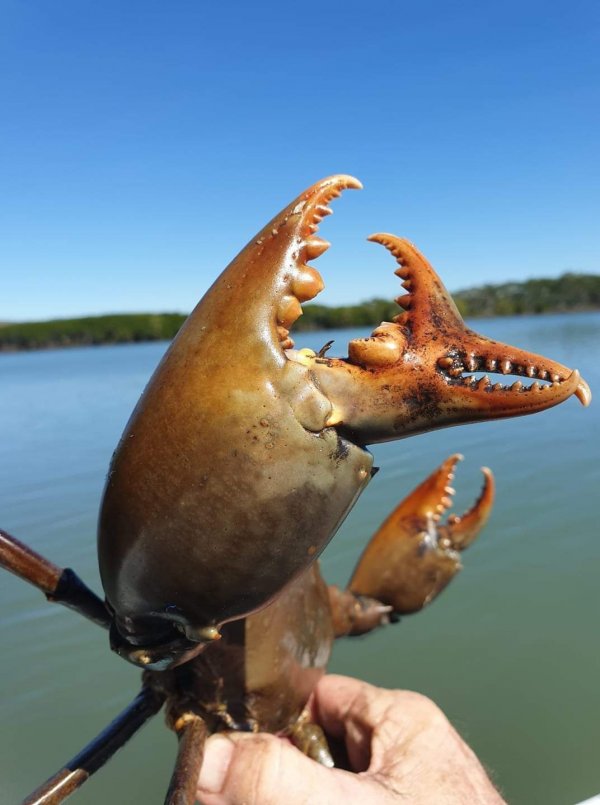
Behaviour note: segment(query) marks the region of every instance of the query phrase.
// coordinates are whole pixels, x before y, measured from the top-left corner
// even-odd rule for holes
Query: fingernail
[[[216,794],[222,792],[235,746],[232,741],[222,735],[213,735],[208,740],[205,747],[204,757],[198,781],[198,787],[207,793],[212,793]]]

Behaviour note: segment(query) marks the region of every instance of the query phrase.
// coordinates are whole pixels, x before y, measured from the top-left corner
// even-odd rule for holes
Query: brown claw
[[[451,505],[454,491],[450,485],[456,465],[462,456],[455,453],[447,459],[394,510],[372,538],[359,561],[349,586],[353,593],[372,597],[393,607],[395,613],[406,614],[418,611],[435,598],[447,585],[462,567],[459,553],[471,544],[487,521],[493,504],[494,494],[494,480],[490,469],[482,468],[485,478],[482,490],[473,507],[460,517],[452,515],[446,524],[440,524],[441,518]]]
[[[148,669],[163,670],[213,647],[223,625],[264,607],[313,562],[332,536],[370,477],[372,456],[360,446],[346,442],[328,425],[334,407],[321,391],[309,367],[315,353],[292,350],[291,326],[302,313],[302,303],[317,296],[324,282],[312,262],[329,246],[316,232],[333,199],[346,189],[362,187],[358,179],[338,174],[313,184],[288,204],[238,254],[206,293],[177,335],[132,414],[110,468],[99,521],[99,557],[101,576],[113,618],[110,644],[121,656]]]
[[[481,470],[484,475],[484,481],[481,492],[477,500],[471,508],[461,516],[451,515],[445,525],[441,525],[438,529],[440,546],[447,547],[457,551],[461,551],[468,547],[476,538],[490,516],[494,500],[495,488],[495,483],[493,474],[489,468],[482,466]]]
[[[351,340],[347,360],[330,359],[316,363],[314,369],[320,387],[333,404],[334,424],[343,423],[343,427],[357,443],[370,444],[456,424],[527,414],[545,410],[574,395],[586,406],[591,400],[590,388],[577,371],[542,356],[482,336],[467,327],[440,278],[426,259],[410,241],[388,234],[375,234],[368,239],[382,245],[394,256],[398,265],[396,272],[406,292],[395,299],[401,310],[390,322],[382,322],[369,337]],[[506,374],[520,378],[505,379]]]

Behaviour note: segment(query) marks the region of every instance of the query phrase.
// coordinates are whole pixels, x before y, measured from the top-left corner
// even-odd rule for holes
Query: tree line
[[[173,313],[155,314],[118,314],[70,319],[0,325],[0,351],[10,351],[150,341],[167,341],[173,338],[186,318],[185,314]],[[533,279],[494,285],[490,284],[456,292],[453,297],[462,315],[469,318],[511,315],[536,314],[600,309],[600,275],[567,273],[556,279]],[[303,305],[304,314],[294,325],[294,332],[311,330],[373,327],[382,321],[391,320],[401,309],[393,302],[381,299],[373,299],[359,304],[332,307],[316,304]]]

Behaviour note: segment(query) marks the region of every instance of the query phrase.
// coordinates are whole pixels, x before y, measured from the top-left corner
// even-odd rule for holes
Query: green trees
[[[521,283],[514,282],[497,285],[487,285],[457,292],[454,297],[463,316],[469,317],[532,314],[578,310],[600,309],[600,276],[571,273],[567,273],[556,279],[531,279]]]
[[[166,313],[162,314],[118,314],[94,317],[5,325],[0,327],[0,350],[4,351],[104,344],[160,340],[171,340],[177,332],[186,317],[182,314]]]
[[[5,351],[161,340],[172,340],[185,319],[185,315],[176,313],[156,314],[119,314],[53,321],[0,325],[0,351]],[[453,296],[462,315],[467,318],[600,309],[600,275],[567,273],[556,279],[532,279],[522,282],[511,282],[498,285],[486,285],[457,292]],[[373,299],[360,304],[335,307],[312,304],[304,305],[304,314],[294,325],[294,332],[324,329],[337,329],[353,327],[372,327],[383,321],[390,321],[400,310],[394,302],[381,299]]]

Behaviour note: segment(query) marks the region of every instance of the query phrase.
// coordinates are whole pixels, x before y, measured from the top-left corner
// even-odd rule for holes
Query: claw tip
[[[356,189],[358,190],[363,189],[363,184],[356,177],[346,174],[338,174],[330,177],[330,179],[325,181],[325,183],[332,183],[342,187],[342,189]]]
[[[588,407],[590,405],[592,398],[591,390],[587,382],[580,377],[578,370],[573,370],[574,377],[579,380],[579,382],[575,391],[575,395],[584,407]]]

